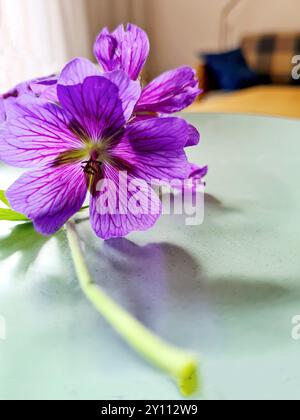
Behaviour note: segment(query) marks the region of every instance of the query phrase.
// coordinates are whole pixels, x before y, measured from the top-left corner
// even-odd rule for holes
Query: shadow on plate
[[[217,352],[225,346],[230,346],[231,334],[238,332],[234,339],[243,342],[246,338],[247,328],[251,329],[261,313],[260,328],[257,328],[257,341],[247,345],[250,347],[259,344],[263,347],[266,340],[264,331],[270,331],[273,318],[279,317],[283,322],[277,322],[277,335],[271,334],[274,345],[283,341],[290,323],[287,313],[291,300],[296,303],[300,295],[290,283],[282,284],[276,279],[257,278],[245,275],[220,278],[207,278],[200,257],[198,261],[184,249],[169,243],[161,243],[139,246],[124,238],[107,241],[97,255],[98,266],[93,273],[96,281],[112,296],[134,314],[137,318],[162,336],[175,344],[183,346],[188,343],[195,348]]]

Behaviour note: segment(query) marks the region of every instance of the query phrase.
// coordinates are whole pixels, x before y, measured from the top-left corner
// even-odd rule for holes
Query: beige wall
[[[254,32],[293,31],[300,31],[300,0],[241,0],[240,4],[232,14],[229,20],[230,30],[230,37],[231,43],[233,43],[240,38],[240,35],[246,32]]]
[[[217,47],[218,39],[219,12],[226,0],[100,0],[86,0],[89,20],[91,41],[95,39],[96,35],[103,26],[115,27],[118,23],[130,21],[141,26],[148,32],[151,42],[151,53],[148,65],[149,72],[153,76],[167,69],[183,64],[194,64],[196,55],[199,50],[209,50]]]
[[[153,53],[152,58],[151,69],[153,73],[159,73],[164,70],[185,64],[194,65],[198,51],[206,51],[217,48],[219,33],[219,22],[220,12],[225,0],[154,0],[148,3],[150,20],[149,24],[152,42]]]
[[[122,22],[131,21],[144,27],[149,33],[152,48],[148,68],[152,76],[173,67],[185,64],[193,65],[196,56],[199,51],[216,50],[220,49],[220,23],[221,13],[228,0],[87,0],[91,40],[95,37],[98,31],[105,25],[113,27]],[[232,12],[228,21],[228,47],[235,46],[243,33],[252,32],[288,30],[300,30],[300,0],[240,0],[240,4]]]

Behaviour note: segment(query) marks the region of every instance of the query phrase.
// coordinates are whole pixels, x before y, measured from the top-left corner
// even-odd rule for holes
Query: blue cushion
[[[268,82],[261,76],[249,68],[243,54],[241,48],[218,54],[206,54],[202,55],[206,63],[209,72],[209,76],[213,78],[213,85],[218,89],[222,89],[227,91],[231,91],[245,88]]]

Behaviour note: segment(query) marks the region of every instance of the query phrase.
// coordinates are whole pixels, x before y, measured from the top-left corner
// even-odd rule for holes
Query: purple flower
[[[134,81],[138,78],[149,55],[149,41],[146,33],[138,27],[129,23],[126,29],[121,25],[112,33],[106,28],[98,35],[94,47],[94,54],[105,71],[110,71],[118,69],[123,69]],[[169,71],[156,78],[147,86],[143,89],[141,97],[136,106],[135,111],[136,114],[170,113],[179,112],[194,102],[196,98],[201,92],[198,86],[198,82],[195,76],[195,71],[189,67],[180,67],[180,68]]]
[[[135,106],[134,114],[141,119],[151,118],[160,114],[168,114],[181,111],[193,103],[201,91],[198,86],[198,82],[195,72],[191,67],[185,66],[173,70],[167,71],[155,79],[143,89],[140,97]],[[132,80],[137,80],[140,75],[149,54],[150,49],[148,36],[142,29],[132,24],[128,24],[125,30],[123,25],[118,26],[116,30],[110,33],[108,28],[104,28],[97,38],[94,45],[94,50],[95,56],[105,72],[109,72],[117,70],[122,70],[128,74]],[[38,81],[30,85],[31,89],[38,94],[44,94],[49,93],[46,99],[55,100],[55,83],[58,79],[52,78],[49,79],[50,86],[47,86],[47,79],[43,81]]]
[[[140,84],[131,80],[126,73],[120,70],[100,75],[97,70],[88,60],[76,59],[66,66],[58,80],[57,93],[59,104],[24,95],[16,102],[14,116],[2,125],[0,132],[0,158],[5,162],[14,166],[32,169],[20,177],[7,191],[7,197],[13,209],[24,214],[32,220],[36,229],[43,234],[48,235],[53,234],[63,226],[69,218],[80,210],[86,198],[87,192],[91,192],[90,213],[92,226],[97,235],[105,239],[126,235],[135,230],[145,230],[155,223],[161,213],[161,203],[150,187],[150,182],[153,178],[166,181],[176,178],[184,180],[188,175],[189,167],[184,150],[190,131],[188,124],[180,118],[153,118],[128,124],[141,93]],[[120,187],[120,174],[123,170],[127,172],[126,186],[135,181],[143,187],[138,188],[140,212],[123,212],[137,192],[127,187],[127,194],[118,193],[116,205],[117,212],[99,213],[99,204],[103,197],[103,191],[99,191],[98,185],[107,180]],[[109,189],[105,193],[112,193]]]
[[[192,68],[184,66],[167,72],[163,74],[155,79],[143,89],[140,97],[134,109],[135,119],[142,120],[180,111],[192,104],[201,92],[198,87],[198,82],[195,76],[195,72]],[[132,24],[128,24],[125,30],[123,25],[118,26],[116,30],[111,33],[106,27],[98,36],[94,45],[94,53],[99,63],[106,72],[117,70],[122,70],[126,72],[132,80],[136,80],[139,76],[148,57],[150,48],[147,34],[140,28]],[[200,138],[197,130],[191,126],[190,131],[192,137],[188,141],[187,146],[199,143]],[[85,60],[86,66],[93,75],[102,73],[93,64]],[[30,86],[34,91],[38,93],[42,90],[39,82],[36,87]],[[51,85],[50,93],[55,97],[55,86]]]
[[[164,114],[169,114],[181,111],[193,103],[197,97],[201,93],[195,71],[190,67],[184,66],[164,73],[152,81],[143,89],[140,97],[134,109],[135,119],[143,120]],[[107,71],[122,69],[134,80],[138,78],[149,55],[149,41],[146,33],[138,27],[129,23],[126,29],[121,25],[112,33],[106,28],[98,35],[94,47],[94,51],[95,55],[103,69]],[[199,144],[200,138],[198,131],[192,126],[190,126],[190,136],[187,141],[187,146]]]

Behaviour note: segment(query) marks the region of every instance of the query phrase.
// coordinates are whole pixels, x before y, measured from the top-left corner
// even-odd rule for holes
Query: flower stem
[[[111,325],[123,338],[129,344],[142,356],[149,362],[169,374],[172,378],[176,380],[180,390],[184,396],[190,396],[197,390],[198,386],[197,370],[198,366],[196,357],[190,353],[169,345],[146,328],[138,321],[127,312],[119,306],[96,284],[92,278],[84,258],[81,247],[75,224],[69,221],[66,225],[67,235],[74,263],[82,291],[94,306]]]

